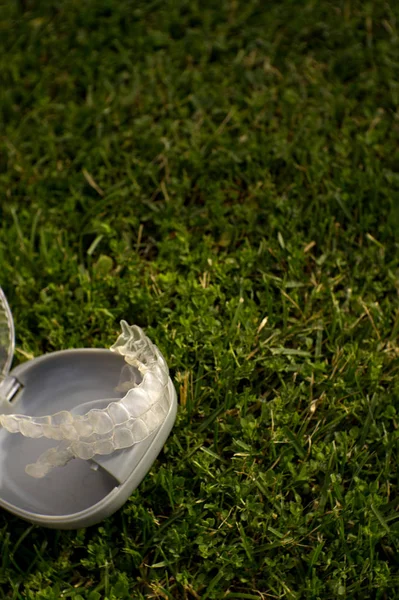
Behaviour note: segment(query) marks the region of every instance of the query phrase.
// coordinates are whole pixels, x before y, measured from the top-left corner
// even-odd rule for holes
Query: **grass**
[[[23,0],[3,3],[0,12],[0,263],[1,283],[12,305],[17,331],[16,363],[49,351],[74,347],[107,347],[114,341],[121,317],[143,326],[168,359],[179,397],[178,421],[161,455],[138,490],[118,513],[97,527],[71,532],[48,531],[0,512],[0,599],[270,599],[399,598],[399,416],[398,341],[399,117],[398,3],[349,0],[197,1]]]

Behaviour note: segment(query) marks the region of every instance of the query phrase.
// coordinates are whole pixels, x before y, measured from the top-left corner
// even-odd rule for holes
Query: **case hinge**
[[[0,382],[0,401],[5,400],[11,403],[15,396],[22,386],[22,385],[15,377],[11,376],[7,376],[4,380]]]

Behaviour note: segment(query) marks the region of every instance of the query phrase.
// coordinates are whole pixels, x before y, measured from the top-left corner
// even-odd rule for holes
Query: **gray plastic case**
[[[107,456],[97,456],[87,461],[75,459],[63,467],[53,469],[44,479],[35,479],[26,474],[25,466],[48,448],[54,446],[54,441],[43,438],[33,439],[10,433],[0,427],[0,506],[28,521],[51,528],[72,529],[93,525],[108,517],[122,506],[150,469],[168,437],[176,418],[177,400],[173,384],[170,378],[167,388],[169,408],[167,415],[160,428],[143,441],[125,450],[118,450]],[[0,340],[0,386],[4,400],[0,399],[0,413],[9,414],[15,413],[42,416],[63,410],[85,412],[91,408],[104,408],[106,404],[123,396],[115,392],[125,362],[123,357],[105,349],[80,349],[55,352],[28,361],[7,373],[14,348],[14,333],[11,314],[0,287],[0,335],[3,322],[3,336]],[[4,346],[5,334],[4,319],[7,313],[9,346],[6,352]]]

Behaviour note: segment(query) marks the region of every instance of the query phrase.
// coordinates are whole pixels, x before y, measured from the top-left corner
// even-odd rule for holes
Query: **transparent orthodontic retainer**
[[[28,361],[10,371],[14,350],[14,329],[12,316],[5,296],[0,287],[0,507],[28,521],[51,528],[72,529],[89,526],[99,522],[119,509],[146,475],[166,441],[176,419],[177,399],[164,357],[139,328],[122,321],[122,332],[112,349],[80,349],[55,352]]]

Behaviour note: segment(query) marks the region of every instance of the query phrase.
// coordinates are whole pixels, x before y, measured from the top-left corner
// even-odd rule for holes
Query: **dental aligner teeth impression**
[[[0,426],[12,433],[19,433],[28,438],[47,438],[60,441],[59,445],[44,452],[34,464],[27,465],[26,472],[33,477],[38,478],[44,477],[55,467],[66,465],[73,458],[88,460],[97,455],[108,455],[117,450],[127,448],[142,441],[158,429],[168,413],[168,397],[165,391],[168,381],[169,372],[165,359],[157,348],[138,326],[130,326],[123,320],[121,324],[122,332],[110,350],[123,356],[127,364],[123,369],[121,377],[123,381],[118,387],[118,391],[127,391],[126,395],[120,400],[112,402],[104,409],[93,409],[83,415],[75,415],[67,411],[62,411],[50,416],[34,417],[23,415],[0,415]],[[130,368],[135,366],[142,376],[141,383],[136,383],[134,370]]]

